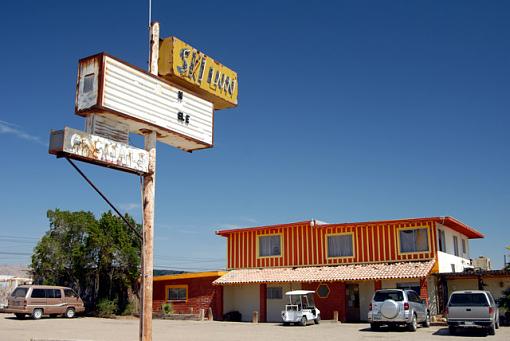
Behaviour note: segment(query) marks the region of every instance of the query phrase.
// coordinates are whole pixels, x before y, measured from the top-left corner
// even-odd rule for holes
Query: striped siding
[[[410,223],[378,224],[362,225],[326,225],[313,227],[309,224],[302,224],[280,227],[271,227],[266,229],[239,231],[229,234],[227,244],[227,265],[229,269],[247,268],[281,267],[304,266],[314,266],[344,264],[433,259],[436,253],[436,234],[435,223],[431,221],[417,221]],[[398,249],[398,232],[400,228],[424,227],[428,229],[429,250],[425,252],[409,253],[400,253]],[[327,257],[327,235],[328,234],[353,233],[354,254],[352,257]],[[282,244],[281,256],[273,257],[258,257],[257,246],[257,239],[259,235],[281,234]]]

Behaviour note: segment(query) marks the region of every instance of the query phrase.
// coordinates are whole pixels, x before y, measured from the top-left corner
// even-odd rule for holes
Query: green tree
[[[141,242],[136,234],[118,217],[109,212],[103,213],[98,221],[91,212],[75,212],[56,210],[46,212],[50,223],[50,228],[35,247],[32,259],[31,268],[35,283],[70,286],[75,289],[85,301],[89,309],[95,309],[97,303],[103,299],[114,301],[118,303],[118,313],[122,312],[129,302],[130,293],[138,293],[138,280],[140,272],[140,258]],[[125,218],[140,231],[141,227],[135,223],[134,219],[126,214]]]

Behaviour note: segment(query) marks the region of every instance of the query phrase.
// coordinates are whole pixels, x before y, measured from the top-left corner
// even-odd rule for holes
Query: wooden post
[[[152,131],[148,131],[144,138],[145,148],[149,153],[149,172],[143,178],[143,232],[142,255],[142,289],[141,298],[142,302],[141,306],[140,341],[152,341],[152,316],[153,294],[153,250],[155,191],[156,163],[156,132]],[[159,22],[151,23],[150,32],[150,49],[149,72],[155,75],[159,74],[158,73],[159,43]]]

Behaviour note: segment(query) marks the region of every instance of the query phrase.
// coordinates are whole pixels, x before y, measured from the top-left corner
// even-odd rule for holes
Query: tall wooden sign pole
[[[155,131],[147,131],[145,138],[145,150],[149,152],[149,172],[143,178],[143,232],[142,255],[142,289],[141,298],[142,302],[141,306],[140,341],[152,341],[152,322],[153,288],[153,250],[155,191],[156,163],[156,143],[157,137]],[[149,72],[157,76],[158,72],[159,44],[159,22],[151,23],[150,32],[150,49]]]

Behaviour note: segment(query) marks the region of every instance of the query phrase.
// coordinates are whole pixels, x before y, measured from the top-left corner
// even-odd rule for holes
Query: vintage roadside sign
[[[148,131],[155,131],[159,141],[187,151],[209,148],[213,147],[213,121],[214,109],[212,103],[182,89],[172,85],[168,81],[104,53],[100,53],[80,60],[75,101],[75,113],[82,116],[101,115],[127,125],[130,132],[144,135]]]
[[[174,83],[184,87],[213,103],[215,109],[231,108],[237,106],[238,86],[238,78],[237,73],[177,38],[173,37],[169,37],[160,41],[158,69],[159,76],[163,77]]]
[[[51,132],[50,137],[49,153],[59,156],[65,156],[82,161],[137,174],[144,174],[149,172],[149,152],[123,143],[118,142],[71,128],[66,127],[62,130]]]

